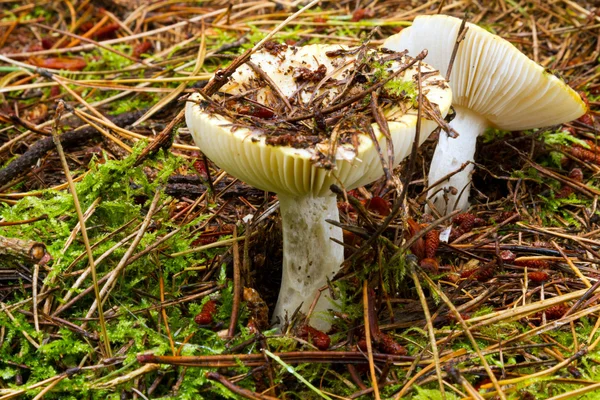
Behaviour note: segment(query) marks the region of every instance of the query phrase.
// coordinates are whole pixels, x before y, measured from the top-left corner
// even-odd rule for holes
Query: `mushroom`
[[[329,189],[334,183],[348,190],[370,183],[384,175],[380,154],[388,155],[388,143],[371,114],[367,95],[359,95],[387,77],[398,87],[404,85],[407,91],[415,90],[417,77],[417,60],[398,53],[377,51],[365,47],[349,48],[339,45],[310,45],[299,47],[270,44],[250,57],[250,62],[239,67],[218,94],[207,100],[198,94],[191,95],[186,106],[186,122],[197,146],[215,163],[234,177],[262,190],[277,193],[281,212],[283,237],[283,271],[279,298],[273,314],[274,321],[281,321],[299,308],[306,313],[319,289],[337,273],[343,261],[342,229],[325,220],[340,221],[335,195]],[[393,151],[394,166],[409,154],[416,133],[417,115],[414,99],[404,93],[388,94],[384,85],[379,95],[381,109],[389,127]],[[428,65],[421,64],[422,92],[444,117],[451,104],[451,92],[444,79]],[[438,126],[431,119],[421,118],[420,143]],[[316,315],[335,304],[325,291],[314,309]],[[330,325],[325,319],[311,317],[311,325],[326,330]],[[368,134],[359,129],[371,130],[378,142],[380,153]],[[327,108],[350,103],[334,112]]]
[[[431,189],[428,194],[438,211],[447,214],[456,209],[464,210],[469,207],[468,199],[477,137],[490,127],[511,131],[538,128],[568,122],[586,113],[586,106],[578,94],[561,80],[527,57],[509,42],[471,23],[466,23],[467,33],[458,48],[449,79],[449,83],[453,92],[453,106],[457,115],[449,126],[458,134],[458,138],[450,138],[447,132],[441,132],[429,171],[428,182],[433,184],[463,167],[461,171]],[[456,18],[444,15],[417,16],[411,26],[385,40],[383,48],[398,51],[406,50],[411,54],[428,49],[426,61],[446,76],[462,21]],[[448,190],[451,186],[457,190]]]

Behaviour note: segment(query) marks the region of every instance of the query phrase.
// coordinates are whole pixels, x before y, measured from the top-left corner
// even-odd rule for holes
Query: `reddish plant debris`
[[[299,330],[297,332],[298,337],[308,341],[320,350],[323,351],[328,349],[330,345],[331,340],[329,336],[325,333],[314,328],[308,325],[304,325],[297,329]]]
[[[375,348],[383,353],[387,354],[396,355],[406,355],[407,351],[405,347],[396,342],[392,337],[384,333],[382,331],[376,341],[374,337],[373,339]],[[366,352],[367,350],[367,344],[366,340],[363,336],[357,343],[357,346],[361,351]]]
[[[23,118],[29,121],[34,124],[38,124],[42,122],[47,119],[48,113],[48,107],[43,103],[39,103],[28,109],[23,113]]]
[[[141,55],[145,53],[153,47],[152,43],[149,41],[143,41],[135,46],[132,51],[132,57],[139,59]]]
[[[201,311],[194,319],[195,322],[200,325],[210,325],[213,321],[214,316],[217,311],[217,304],[216,300],[211,299],[204,304]]]
[[[315,71],[314,71],[304,67],[297,68],[294,73],[295,80],[302,82],[318,82],[322,80],[325,76],[327,72],[327,67],[321,63]]]
[[[255,104],[248,104],[246,105],[242,105],[238,107],[235,111],[240,114],[263,119],[270,119],[275,117],[275,113],[271,110],[265,107],[260,106]],[[282,135],[277,137],[280,138],[284,136],[292,136],[290,135]]]
[[[467,232],[471,231],[474,227],[478,227],[485,226],[486,222],[481,218],[477,217],[470,213],[462,213],[453,218],[453,223],[457,224],[459,228]]]
[[[559,199],[562,198],[566,198],[570,196],[575,191],[572,187],[568,185],[563,185],[560,190],[556,195],[555,198]],[[583,182],[583,171],[579,168],[573,168],[569,174],[569,178],[577,182]]]
[[[497,267],[496,263],[492,262],[481,267],[479,269],[475,275],[474,274],[474,279],[478,280],[480,282],[484,282],[488,281],[494,277]]]
[[[306,139],[303,135],[284,134],[277,136],[270,136],[265,139],[265,143],[268,145],[279,146],[290,146],[294,148],[305,148],[310,146]]]
[[[326,24],[328,20],[326,16],[319,16],[313,18],[313,22],[319,24]],[[322,25],[318,25],[314,28],[315,30],[315,32],[320,33],[325,31],[326,30],[326,26]]]
[[[501,250],[499,254],[501,261],[507,263],[512,263],[515,261],[516,257],[516,256],[512,251],[508,250]]]
[[[528,272],[528,279],[533,282],[539,283],[547,281],[549,279],[549,275],[547,272],[543,271],[530,271],[532,272]]]
[[[380,333],[380,340],[378,344],[377,342],[377,347],[384,353],[394,355],[398,355],[402,356],[407,354],[406,348],[398,343],[390,336],[384,333]]]
[[[346,202],[338,202],[338,210],[341,212],[346,213],[350,213],[355,212],[355,210],[353,206],[350,203]]]
[[[352,22],[356,22],[360,21],[364,19],[369,19],[374,17],[374,11],[370,9],[359,8],[353,12],[352,18]]]
[[[567,370],[571,375],[572,376],[577,379],[581,379],[583,378],[583,374],[581,372],[576,366],[572,365],[571,365],[567,367]]]
[[[87,66],[87,62],[83,58],[75,57],[53,57],[47,58],[31,57],[29,60],[31,64],[43,68],[62,70],[77,71],[81,71]]]
[[[41,45],[44,50],[48,50],[52,48],[54,45],[55,44],[53,40],[49,38],[45,37],[47,38],[42,38],[41,43]]]
[[[514,261],[514,264],[518,266],[526,267],[538,270],[548,269],[550,265],[548,261],[546,260],[535,259],[529,260],[518,259]]]
[[[206,168],[206,166],[203,160],[197,159],[192,164],[194,169],[199,175],[202,179],[207,180],[208,178],[208,172]]]
[[[93,33],[91,37],[96,40],[100,40],[111,39],[116,37],[116,31],[120,30],[120,25],[117,23],[112,23],[98,29],[98,30]]]
[[[433,258],[425,258],[421,260],[420,261],[419,265],[420,265],[422,269],[431,274],[437,274],[439,271],[439,265],[437,261]]]
[[[281,51],[285,51],[286,50],[288,46],[286,44],[282,44],[272,41],[267,41],[264,45],[264,49],[274,56],[277,56]]]
[[[490,223],[494,223],[498,224],[502,223],[516,215],[518,216],[516,218],[512,220],[512,222],[516,222],[520,220],[520,217],[517,212],[513,211],[505,211],[490,219]]]
[[[445,275],[444,279],[452,283],[458,283],[461,278],[462,278],[462,274],[459,274],[455,272],[451,272]]]
[[[579,121],[589,126],[594,126],[594,116],[589,112],[578,118],[578,122]]]
[[[550,307],[545,310],[546,318],[546,319],[551,321],[554,320],[560,319],[567,312],[569,308],[567,305],[563,304],[558,304],[560,305],[555,305]]]
[[[368,200],[364,202],[367,209],[376,213],[383,216],[388,216],[391,211],[391,207],[388,201],[378,196],[375,196]]]
[[[266,303],[255,289],[247,287],[244,287],[243,294],[243,301],[245,301],[250,315],[248,326],[253,325],[256,329],[261,330],[267,329],[269,325],[268,318],[268,307]]]
[[[494,277],[497,267],[496,261],[482,265],[484,266],[479,267],[470,269],[462,272],[460,277],[464,279],[469,279],[476,280],[480,282],[485,282],[489,280]]]
[[[60,96],[61,92],[61,87],[57,85],[56,86],[52,86],[50,90],[50,94],[51,98],[54,98]]]

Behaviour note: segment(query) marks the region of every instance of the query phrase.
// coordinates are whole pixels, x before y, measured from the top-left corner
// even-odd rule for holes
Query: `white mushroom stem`
[[[466,163],[474,161],[477,137],[485,131],[491,125],[489,121],[479,114],[467,108],[454,105],[456,115],[449,125],[459,134],[458,138],[451,138],[445,131],[441,132],[433,157],[428,178],[430,184],[435,183],[449,174],[458,170]],[[462,170],[453,175],[448,179],[430,189],[428,195],[439,212],[446,215],[456,209],[465,210],[469,207],[469,195],[471,184],[471,175],[474,165],[470,163]],[[456,194],[451,194],[447,189],[453,186],[456,190]],[[447,196],[447,203],[445,197]]]
[[[339,221],[339,214],[335,196],[330,195],[319,197],[308,196],[296,197],[279,194],[280,207],[283,229],[283,269],[281,287],[278,301],[273,314],[273,319],[279,318],[280,322],[284,321],[285,316],[291,317],[292,313],[302,304],[301,311],[305,313],[309,310],[312,301],[320,288],[324,286],[338,271],[343,260],[343,246],[331,240],[332,238],[342,242],[342,230],[326,221],[327,219]],[[311,325],[318,329],[326,330],[331,326],[318,312],[330,309],[332,305],[326,290],[321,296],[314,310],[310,321]]]

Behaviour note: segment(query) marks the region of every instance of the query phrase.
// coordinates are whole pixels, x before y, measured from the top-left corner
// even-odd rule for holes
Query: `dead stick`
[[[46,247],[43,243],[15,238],[11,238],[0,236],[0,255],[4,255],[9,256],[33,263],[38,263],[46,254]]]

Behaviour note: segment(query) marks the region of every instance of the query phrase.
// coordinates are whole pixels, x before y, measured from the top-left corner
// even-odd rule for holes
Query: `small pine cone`
[[[543,271],[533,271],[528,273],[528,279],[533,282],[539,283],[547,281],[549,279],[549,275],[547,272]]]
[[[562,146],[562,150],[584,161],[595,163],[600,163],[600,154],[589,150],[579,146]]]
[[[425,258],[435,258],[436,253],[440,243],[439,235],[439,231],[433,230],[428,232],[425,236]]]
[[[451,230],[448,241],[450,243],[454,242],[456,240],[463,235],[467,231],[463,231],[463,229],[459,227],[458,228],[454,228],[454,226]]]
[[[460,277],[461,279],[465,279],[469,278],[475,274],[479,269],[480,268],[474,268],[461,272]]]
[[[203,306],[201,311],[194,319],[195,322],[200,325],[208,325],[213,322],[213,318],[216,313],[217,309],[217,302],[214,300],[208,300]]]
[[[474,279],[475,279],[480,282],[485,282],[489,280],[494,277],[496,270],[497,266],[495,262],[491,262],[479,268],[475,274],[473,275]]]
[[[475,218],[476,218],[473,214],[469,213],[462,213],[453,218],[453,223],[455,223],[463,232],[464,233],[471,231],[475,225]]]
[[[562,318],[563,315],[568,311],[569,307],[563,304],[558,304],[560,305],[555,305],[550,307],[545,310],[547,320],[556,320]]]

